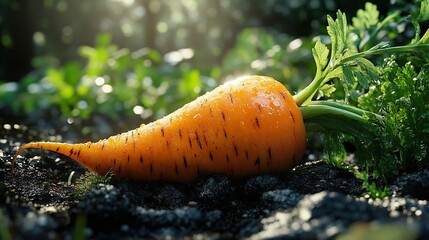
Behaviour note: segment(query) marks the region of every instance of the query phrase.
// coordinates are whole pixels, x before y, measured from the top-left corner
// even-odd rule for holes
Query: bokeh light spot
[[[157,31],[161,33],[164,33],[168,31],[168,26],[165,22],[161,22],[157,24]]]
[[[98,77],[95,79],[95,83],[97,86],[101,86],[105,84],[105,79],[102,77]]]
[[[138,105],[133,108],[133,112],[137,115],[141,115],[143,113],[144,109],[142,106]]]
[[[289,43],[289,44],[287,48],[288,51],[294,51],[302,46],[303,43],[301,39],[297,38],[299,39],[296,39]]]
[[[121,30],[124,35],[125,36],[129,37],[135,34],[134,33],[132,26],[130,25],[132,24],[127,23],[125,23],[121,25]]]
[[[110,85],[106,84],[102,86],[101,89],[104,93],[111,93],[113,91],[113,87]]]
[[[80,109],[86,109],[88,107],[88,103],[86,101],[82,100],[77,103],[77,107]]]
[[[44,46],[46,42],[46,40],[45,35],[41,32],[35,32],[33,35],[33,40],[36,45],[40,47]]]

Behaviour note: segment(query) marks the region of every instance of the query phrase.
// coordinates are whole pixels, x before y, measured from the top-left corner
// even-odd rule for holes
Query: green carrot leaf
[[[327,19],[328,23],[327,32],[331,39],[331,56],[330,60],[331,64],[335,64],[335,59],[338,59],[347,49],[349,34],[347,22],[345,14],[338,10],[337,15],[337,19],[334,21],[329,15]]]
[[[358,70],[356,70],[360,73],[357,75],[357,79],[361,87],[365,89],[368,89],[369,85],[369,83],[373,83],[377,81],[378,81],[378,75],[377,70],[373,63],[370,61],[364,58],[358,58],[360,59],[356,59],[357,67],[358,65]]]
[[[325,84],[319,89],[318,94],[318,98],[326,97],[330,97],[332,93],[336,91],[335,85],[333,84]]]
[[[329,49],[319,40],[318,39],[315,45],[312,50],[313,56],[316,63],[318,69],[323,70],[326,66],[328,62]]]
[[[419,14],[417,18],[418,21],[421,22],[428,20],[429,20],[429,0],[421,0],[421,4]]]
[[[322,135],[322,136],[324,140],[324,151],[326,155],[325,154],[324,160],[338,167],[342,167],[343,163],[346,161],[347,155],[345,148],[342,142],[342,137],[339,135],[335,133],[330,133],[328,132]]]
[[[377,25],[379,22],[379,11],[377,10],[377,6],[369,2],[368,1],[365,5],[365,9],[361,9],[357,11],[356,15],[357,16],[352,18],[353,27],[358,29],[365,30]]]

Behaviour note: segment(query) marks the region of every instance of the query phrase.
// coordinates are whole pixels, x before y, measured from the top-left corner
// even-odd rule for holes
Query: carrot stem
[[[306,120],[315,118],[324,115],[334,116],[338,116],[343,117],[361,122],[368,122],[368,120],[361,115],[355,113],[347,110],[327,105],[318,104],[316,105],[311,105],[301,106],[300,109],[304,119]]]
[[[334,108],[335,109],[329,109],[334,110],[339,109],[345,111],[356,114],[362,117],[366,115],[366,114],[373,115],[377,120],[381,122],[384,118],[380,115],[372,112],[363,110],[359,108],[340,102],[334,101],[321,100],[319,101],[312,101],[307,105],[305,106],[313,106],[311,107],[318,106],[326,106]]]
[[[306,125],[307,132],[317,132],[329,130],[335,130],[355,136],[362,134],[362,132],[368,132],[368,128],[371,124],[382,123],[383,118],[382,116],[341,102],[329,101],[312,101],[309,103],[300,107],[301,112]],[[372,118],[367,117],[372,115]]]

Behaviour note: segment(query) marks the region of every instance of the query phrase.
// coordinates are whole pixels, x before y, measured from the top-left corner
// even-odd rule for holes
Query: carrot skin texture
[[[289,171],[300,162],[305,148],[306,136],[302,115],[292,96],[283,85],[270,77],[248,76],[228,82],[209,92],[163,118],[138,128],[94,143],[90,142],[78,144],[43,142],[29,143],[22,146],[18,151],[12,161],[12,172],[16,156],[25,149],[32,148],[48,150],[68,156],[91,170],[103,175],[112,170],[117,177],[138,180],[154,181],[161,180],[180,182],[191,182],[197,180],[200,175],[222,173],[234,178],[243,178],[255,175],[269,173],[281,174]]]

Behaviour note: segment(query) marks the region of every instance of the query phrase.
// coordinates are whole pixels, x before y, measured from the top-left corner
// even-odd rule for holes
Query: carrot
[[[129,178],[135,180],[163,180],[181,182],[195,181],[200,175],[222,173],[234,178],[242,178],[265,173],[284,173],[290,170],[300,162],[305,148],[306,136],[302,115],[292,96],[282,84],[269,77],[249,76],[230,81],[209,92],[163,118],[138,128],[94,143],[90,142],[77,144],[46,142],[36,142],[23,145],[17,152],[12,160],[12,173],[16,157],[25,149],[33,148],[53,151],[70,157],[89,169],[103,175],[112,170],[118,178]]]

